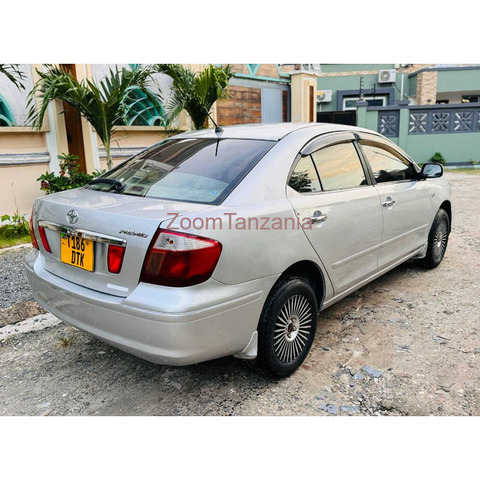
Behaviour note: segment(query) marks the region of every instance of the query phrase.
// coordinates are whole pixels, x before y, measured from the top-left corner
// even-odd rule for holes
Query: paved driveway
[[[99,341],[64,324],[12,337],[0,344],[0,415],[318,415],[480,415],[480,200],[480,175],[447,174],[453,186],[454,206],[454,228],[444,262],[437,270],[426,271],[409,264],[401,266],[322,313],[313,349],[305,364],[290,379],[271,381],[252,372],[240,361],[228,358],[184,368],[157,366],[116,350]],[[28,291],[22,291],[19,298],[29,302]],[[0,273],[5,259],[0,256]]]

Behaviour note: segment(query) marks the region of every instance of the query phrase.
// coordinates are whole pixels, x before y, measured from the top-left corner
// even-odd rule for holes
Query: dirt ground
[[[445,259],[436,270],[427,271],[407,263],[353,294],[321,314],[316,337],[312,350],[304,365],[290,378],[280,381],[266,379],[249,370],[243,363],[231,357],[184,368],[157,366],[123,353],[64,324],[40,331],[14,336],[0,343],[0,415],[393,415],[480,415],[480,176],[447,173],[453,188],[454,216],[453,230]]]

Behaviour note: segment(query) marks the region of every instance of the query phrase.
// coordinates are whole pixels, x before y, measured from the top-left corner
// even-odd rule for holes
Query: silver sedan
[[[452,219],[449,184],[442,178],[442,165],[426,164],[421,169],[392,142],[375,132],[337,124],[286,124],[228,127],[220,132],[208,130],[187,133],[166,139],[114,168],[85,187],[36,199],[32,213],[32,250],[24,262],[36,301],[61,319],[122,350],[159,364],[187,365],[229,355],[248,360],[266,375],[278,378],[292,374],[305,360],[314,339],[319,313],[342,298],[410,258],[431,269],[442,261],[447,245]]]

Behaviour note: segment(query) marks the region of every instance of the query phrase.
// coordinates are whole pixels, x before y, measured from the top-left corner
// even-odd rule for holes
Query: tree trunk
[[[195,129],[196,130],[200,130],[209,128],[208,121],[210,119],[206,115],[204,119],[195,119],[198,121],[193,121]]]
[[[104,149],[105,147],[107,166],[107,170],[110,170],[112,167],[112,159],[110,149],[110,141],[105,141],[104,144]]]

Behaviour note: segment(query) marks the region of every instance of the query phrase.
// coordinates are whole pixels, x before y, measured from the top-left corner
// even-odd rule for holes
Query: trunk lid
[[[146,253],[160,222],[171,219],[173,214],[181,215],[213,207],[207,205],[132,196],[81,188],[44,197],[36,202],[35,225],[41,222],[57,225],[61,229],[65,227],[75,230],[87,231],[100,236],[111,237],[126,241],[126,248],[120,274],[109,273],[107,265],[108,244],[96,240],[93,245],[94,259],[94,271],[89,271],[61,262],[61,232],[49,228],[44,229],[51,249],[51,254],[46,252],[39,239],[40,247],[47,271],[64,279],[91,289],[123,297],[127,296],[137,287]],[[72,225],[67,218],[67,214],[74,209],[78,215],[76,222]]]

